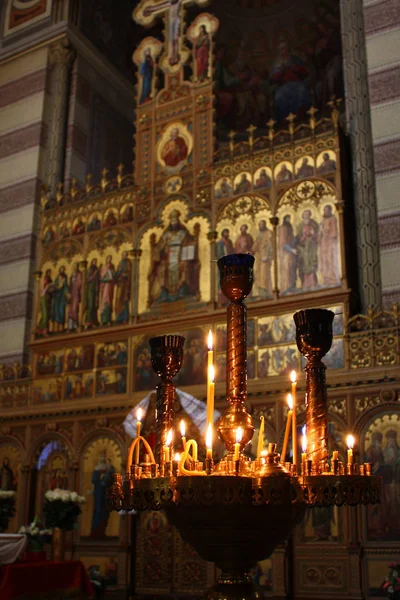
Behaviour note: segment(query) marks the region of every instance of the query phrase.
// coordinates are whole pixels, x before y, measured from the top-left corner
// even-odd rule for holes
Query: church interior
[[[0,11],[0,598],[226,599],[353,600],[400,600],[400,91],[400,4],[395,0],[3,0]],[[214,495],[206,511],[193,504],[195,491],[223,480],[232,482],[233,498],[225,512],[250,559],[243,588],[233,569],[229,581],[239,592],[223,592],[224,556],[230,544],[206,554],[180,526],[180,520],[205,518],[207,534],[226,539],[212,520]],[[257,555],[260,536],[250,525],[268,463],[308,497],[285,535],[284,498],[265,501],[270,512],[259,528],[266,542],[278,520],[282,530],[268,551]],[[301,339],[301,315],[331,315],[326,355],[316,368]],[[328,472],[339,479],[330,499],[309,499]],[[179,345],[179,366],[168,371],[161,343]],[[246,482],[253,481],[252,504],[245,510]],[[233,438],[227,415],[241,425]],[[318,399],[324,403],[322,416],[311,408]],[[169,488],[150,487],[170,478]],[[179,488],[178,479],[199,483]],[[225,280],[241,281],[233,292]],[[348,481],[344,500],[337,492]]]

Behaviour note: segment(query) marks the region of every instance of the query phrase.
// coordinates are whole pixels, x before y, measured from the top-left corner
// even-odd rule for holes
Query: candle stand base
[[[263,593],[253,583],[250,576],[245,572],[224,572],[226,573],[221,573],[215,586],[209,590],[204,597],[204,600],[262,600],[264,597]]]

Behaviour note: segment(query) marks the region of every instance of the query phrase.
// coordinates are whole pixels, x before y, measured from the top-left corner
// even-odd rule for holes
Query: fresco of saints
[[[248,225],[243,223],[240,227],[240,233],[235,243],[235,252],[244,254],[252,251],[254,241],[252,237],[248,232]]]
[[[270,79],[271,83],[277,86],[274,96],[274,103],[275,119],[279,122],[286,118],[290,113],[297,114],[309,108],[311,104],[311,96],[306,81],[309,76],[310,72],[306,63],[297,56],[290,53],[289,47],[286,41],[282,41],[279,45],[279,51],[280,55],[275,66],[272,71]]]
[[[297,172],[296,177],[298,179],[304,178],[311,177],[314,175],[314,170],[312,166],[308,164],[308,158],[304,157],[302,161],[302,163]]]
[[[100,320],[102,325],[109,325],[112,321],[112,315],[114,294],[115,278],[115,269],[113,264],[111,255],[106,256],[106,263],[100,268]]]
[[[317,287],[318,255],[318,233],[319,227],[315,220],[311,217],[311,210],[305,210],[302,215],[303,220],[298,229],[297,242],[296,248],[298,255],[298,269],[299,275],[302,285],[302,289],[311,289]]]
[[[290,182],[294,179],[293,178],[292,172],[288,169],[286,164],[284,163],[283,163],[279,172],[277,173],[276,178],[276,183],[279,185],[285,183]]]
[[[99,455],[98,463],[95,467],[92,474],[93,494],[93,511],[90,537],[95,538],[105,538],[106,532],[109,516],[109,511],[107,507],[107,489],[113,485],[115,469],[110,459],[107,459],[105,451]]]
[[[271,268],[273,257],[273,233],[267,226],[266,220],[262,219],[259,224],[259,232],[253,246],[252,251],[256,261],[255,280],[255,295],[265,298],[272,297],[272,285]]]
[[[233,244],[230,238],[230,233],[228,228],[224,228],[221,233],[221,238],[217,241],[216,246],[216,260],[224,256],[230,255],[234,253],[234,249]]]
[[[323,212],[323,218],[320,227],[320,245],[321,271],[323,284],[327,286],[333,286],[338,285],[339,281],[338,258],[338,224],[336,216],[332,212],[332,205],[325,205]]]
[[[204,24],[201,24],[199,34],[195,43],[195,52],[197,72],[197,76],[199,81],[203,81],[208,78],[209,62],[210,50],[211,44],[210,37]]]
[[[0,469],[0,489],[7,491],[15,491],[17,488],[17,481],[13,471],[10,465],[10,461],[8,457],[4,457],[2,466]]]
[[[251,192],[251,188],[252,186],[251,182],[247,179],[247,174],[243,173],[240,180],[237,184],[235,188],[235,194],[244,194],[250,192]]]
[[[47,269],[46,271],[40,287],[39,316],[37,331],[40,334],[47,335],[49,332],[49,324],[51,313],[52,294],[54,290],[53,282],[51,275],[51,269]]]
[[[199,296],[199,278],[200,264],[198,258],[198,241],[199,227],[195,228],[193,237],[185,226],[180,221],[180,211],[172,210],[169,216],[170,223],[164,231],[158,243],[155,242],[155,237],[151,237],[152,251],[151,269],[149,275],[149,306],[154,302],[169,302],[192,296]]]
[[[124,251],[120,262],[118,265],[115,276],[116,282],[116,297],[115,306],[116,322],[126,324],[129,320],[129,304],[131,288],[131,277],[132,267],[131,262],[126,251]]]
[[[261,169],[259,176],[256,181],[255,184],[254,188],[257,189],[269,188],[271,187],[272,183],[271,179],[267,173],[266,169]]]
[[[81,300],[82,277],[82,273],[79,269],[78,263],[74,263],[73,271],[70,278],[69,288],[70,292],[70,303],[68,313],[68,329],[72,331],[78,329],[79,313],[79,308]]]
[[[97,265],[97,259],[93,258],[88,270],[87,277],[85,297],[85,308],[86,312],[85,323],[87,327],[99,326],[99,323],[97,314],[99,302],[100,278],[99,269]]]
[[[187,158],[188,154],[188,147],[183,137],[179,135],[180,132],[178,127],[174,127],[171,131],[170,135],[170,139],[166,142],[161,152],[161,156],[165,163],[169,167],[177,167],[181,165]]]
[[[65,272],[65,267],[63,264],[59,269],[58,274],[55,279],[54,284],[53,300],[52,315],[53,327],[55,332],[62,332],[64,329],[67,300],[69,289],[67,276]]]
[[[151,48],[146,48],[144,51],[144,57],[143,61],[140,65],[139,71],[141,76],[141,92],[139,102],[140,105],[151,100],[154,66],[154,62],[151,53]]]
[[[293,227],[290,221],[290,215],[284,215],[282,224],[279,229],[278,238],[278,243],[280,263],[279,267],[280,281],[279,287],[282,294],[295,290],[296,284],[297,256],[297,251],[295,248],[295,237]]]
[[[323,174],[331,172],[336,170],[336,161],[330,158],[329,152],[328,154],[327,152],[323,154],[323,161],[318,168],[318,172],[319,174]]]

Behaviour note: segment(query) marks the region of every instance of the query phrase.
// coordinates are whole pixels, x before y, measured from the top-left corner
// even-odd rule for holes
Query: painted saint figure
[[[336,170],[336,161],[330,158],[329,152],[328,154],[327,152],[323,154],[323,162],[319,165],[318,170],[318,174],[323,174],[331,172]]]
[[[74,263],[73,271],[70,278],[69,288],[70,292],[70,303],[68,313],[68,329],[72,331],[78,329],[79,315],[79,310],[81,299],[82,277],[82,273],[79,269],[78,263]]]
[[[311,210],[305,210],[302,215],[303,220],[298,229],[296,249],[298,253],[298,267],[299,275],[302,285],[302,289],[313,289],[317,286],[318,256],[318,234],[319,228],[317,223],[312,217]]]
[[[293,180],[293,176],[291,171],[290,171],[285,163],[283,163],[279,172],[277,173],[276,178],[276,183],[279,185],[285,183],[290,182]]]
[[[111,255],[106,256],[106,263],[100,268],[100,320],[102,325],[110,325],[112,321],[113,301],[114,297],[115,275],[115,269],[113,264]]]
[[[144,52],[144,57],[143,61],[140,66],[141,84],[141,92],[139,102],[140,105],[151,100],[154,66],[154,62],[151,53],[151,48],[146,48]]]
[[[99,326],[98,316],[97,314],[99,303],[100,276],[99,269],[97,265],[97,259],[93,258],[87,273],[87,277],[85,299],[85,308],[86,312],[85,323],[87,327]]]
[[[172,66],[179,63],[179,43],[181,32],[181,12],[182,0],[168,0],[166,1],[157,3],[155,6],[149,6],[144,9],[143,14],[146,17],[154,13],[158,14],[169,7],[168,22],[168,32],[169,54],[169,64]]]
[[[188,147],[185,140],[181,135],[178,127],[174,127],[171,131],[169,140],[165,144],[161,151],[161,156],[165,163],[169,167],[176,167],[181,166],[188,156]]]
[[[308,158],[304,157],[301,165],[298,169],[296,176],[296,179],[311,177],[314,175],[314,170],[312,166],[308,164]]]
[[[279,229],[278,242],[280,265],[279,267],[280,281],[279,285],[281,294],[284,294],[294,290],[296,286],[297,251],[295,248],[295,237],[292,225],[290,221],[290,215],[284,215],[282,224]]]
[[[152,246],[152,262],[149,277],[149,305],[156,301],[161,302],[170,302],[190,296],[198,297],[199,291],[199,278],[200,264],[198,258],[198,228],[194,230],[194,235],[191,235],[185,225],[180,222],[180,211],[172,210],[169,216],[170,222],[157,244],[153,236],[150,241]]]
[[[256,181],[255,184],[254,188],[257,189],[269,188],[271,187],[272,183],[271,179],[267,173],[266,169],[261,169],[259,176]]]
[[[115,276],[116,282],[116,295],[115,306],[116,322],[126,324],[129,320],[129,304],[131,288],[131,273],[132,269],[131,262],[126,251],[124,251],[120,262],[118,265]]]
[[[240,227],[240,234],[235,243],[235,252],[238,253],[245,254],[252,251],[254,241],[252,237],[248,232],[248,225],[243,223]]]
[[[203,23],[200,27],[199,35],[195,43],[195,52],[197,73],[197,77],[199,81],[203,81],[208,78],[209,64],[210,49],[211,45],[210,37],[204,24]]]
[[[263,298],[268,298],[272,297],[272,285],[271,268],[273,257],[273,233],[267,226],[266,220],[262,219],[259,224],[259,232],[252,249],[252,252],[256,260],[257,267],[255,273],[255,294]]]
[[[2,466],[0,469],[0,489],[6,491],[15,491],[17,488],[17,481],[13,471],[10,465],[10,461],[8,457],[4,457]]]
[[[244,194],[250,192],[251,192],[251,187],[252,187],[251,183],[248,179],[246,173],[242,173],[240,181],[237,184],[235,188],[235,194]]]
[[[51,314],[51,310],[52,296],[54,289],[53,281],[51,275],[51,269],[47,269],[41,284],[40,290],[39,313],[39,318],[37,330],[39,334],[47,335],[49,332],[49,325]]]
[[[107,507],[107,489],[113,485],[115,469],[110,459],[107,459],[105,451],[100,456],[97,464],[94,469],[92,474],[93,494],[93,510],[91,530],[91,538],[105,538],[106,532],[109,516],[109,511]]]
[[[54,332],[60,332],[64,331],[65,317],[68,293],[69,293],[68,281],[64,265],[59,267],[59,272],[54,281],[53,305],[52,310],[52,317]]]
[[[323,218],[320,227],[320,246],[321,268],[321,272],[324,286],[333,286],[338,285],[339,281],[338,256],[338,225],[336,216],[332,212],[332,205],[325,205],[323,212]]]

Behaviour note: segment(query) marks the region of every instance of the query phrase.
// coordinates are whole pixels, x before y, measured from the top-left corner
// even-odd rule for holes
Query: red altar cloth
[[[0,567],[0,600],[61,600],[72,598],[94,598],[94,592],[83,564],[79,561],[65,561],[61,562],[44,561],[28,563],[16,563]]]

